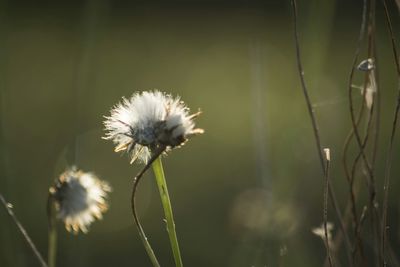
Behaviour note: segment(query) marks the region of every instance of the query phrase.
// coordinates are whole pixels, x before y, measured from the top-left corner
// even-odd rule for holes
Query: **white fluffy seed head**
[[[77,234],[80,230],[85,233],[87,232],[89,225],[97,219],[101,219],[103,214],[108,208],[108,204],[106,200],[107,194],[111,189],[107,182],[102,181],[92,173],[88,173],[77,170],[74,166],[60,175],[54,186],[50,188],[50,193],[55,201],[55,205],[57,217],[63,221],[67,230]]]
[[[146,163],[151,156],[152,150],[159,148],[171,149],[181,145],[192,135],[203,133],[203,129],[196,129],[193,119],[201,113],[189,115],[189,110],[179,97],[174,98],[170,95],[157,91],[146,91],[141,93],[136,93],[129,99],[123,98],[121,102],[112,108],[110,116],[105,117],[104,125],[106,131],[105,138],[113,141],[116,145],[115,151],[127,151],[132,156],[132,162],[137,158]]]

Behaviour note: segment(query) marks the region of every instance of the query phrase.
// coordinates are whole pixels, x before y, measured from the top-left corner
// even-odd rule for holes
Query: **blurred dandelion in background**
[[[107,195],[111,190],[111,188],[107,182],[100,180],[97,176],[92,173],[79,170],[75,167],[72,167],[61,174],[55,183],[55,185],[50,188],[50,194],[54,200],[57,218],[61,219],[65,224],[66,229],[74,233],[78,233],[80,229],[84,233],[88,233],[88,227],[97,219],[102,219],[102,215],[108,208]]]
[[[235,200],[231,209],[230,216],[230,221],[233,231],[239,233],[252,233],[257,236],[262,235],[281,237],[287,237],[293,234],[298,227],[298,216],[294,206],[288,203],[284,203],[275,199],[267,190],[261,189],[248,189],[238,195]]]

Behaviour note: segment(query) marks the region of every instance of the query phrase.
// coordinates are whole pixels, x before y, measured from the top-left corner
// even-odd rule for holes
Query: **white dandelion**
[[[131,163],[138,159],[145,163],[149,160],[152,154],[156,149],[169,150],[173,148],[178,147],[185,143],[190,136],[203,133],[203,129],[195,128],[194,119],[201,113],[189,114],[189,108],[177,97],[157,91],[146,91],[141,93],[136,93],[129,99],[125,98],[111,110],[111,115],[106,117],[104,122],[106,133],[104,139],[112,140],[116,144],[115,151],[127,151],[131,157]]]
[[[88,226],[97,219],[101,219],[104,212],[109,208],[106,199],[107,193],[111,191],[110,186],[106,182],[101,180],[92,173],[84,172],[72,167],[60,175],[54,186],[50,188],[50,193],[54,200],[57,217],[63,221],[67,230],[76,233],[80,230],[85,233],[88,231]]]

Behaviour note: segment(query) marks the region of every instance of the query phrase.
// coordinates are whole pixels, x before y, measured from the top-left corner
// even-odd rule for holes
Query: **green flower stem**
[[[49,194],[48,201],[47,212],[49,225],[48,228],[48,267],[55,267],[56,265],[57,242],[56,216],[55,209],[55,208],[52,196],[50,195]]]
[[[156,267],[160,267],[160,266],[152,248],[148,240],[140,223],[138,224],[136,224],[138,228],[139,234],[143,244],[153,266]]]
[[[180,252],[176,233],[175,229],[175,225],[173,217],[172,207],[170,201],[166,182],[163,168],[162,164],[161,157],[159,157],[152,163],[153,170],[155,174],[158,187],[162,203],[164,210],[167,227],[167,231],[168,233],[175,262],[176,267],[181,267],[183,266]]]
[[[146,165],[142,171],[135,177],[132,190],[131,204],[134,220],[139,233],[139,235],[152,264],[155,267],[160,267],[160,265],[152,248],[146,236],[142,226],[139,219],[136,209],[136,190],[140,180],[145,172],[149,167],[149,165]]]

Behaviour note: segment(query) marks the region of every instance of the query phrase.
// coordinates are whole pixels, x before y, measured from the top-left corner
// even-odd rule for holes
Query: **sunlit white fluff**
[[[199,115],[199,112],[191,115],[189,113],[189,108],[181,101],[179,97],[174,98],[170,95],[157,91],[144,91],[146,92],[136,93],[129,99],[123,98],[111,111],[111,115],[106,117],[104,124],[106,132],[104,139],[112,140],[116,145],[115,151],[127,151],[132,158],[131,162],[135,161],[137,158],[146,163],[154,150],[159,148],[166,149],[171,149],[181,145],[192,135],[203,133],[202,129],[195,128],[193,119]]]
[[[324,240],[325,240],[325,230],[323,222],[320,226],[312,229],[312,233],[321,238]],[[334,224],[330,222],[327,222],[327,230],[328,242],[331,242],[332,238],[332,232],[334,228]]]
[[[374,96],[377,91],[377,87],[375,75],[375,71],[373,70],[371,71],[370,71],[366,88],[365,97],[366,104],[368,109],[371,109],[373,104],[374,98]],[[364,92],[362,88],[361,93],[363,96],[364,94]]]
[[[369,58],[367,59],[366,59],[361,62],[360,63],[357,67],[358,70],[363,71],[370,71],[374,69],[375,69],[375,65],[374,60],[373,58]]]
[[[107,182],[102,181],[92,173],[82,172],[73,167],[67,170],[59,176],[54,186],[50,188],[50,192],[55,200],[57,216],[59,218],[64,222],[67,230],[76,233],[80,230],[85,233],[88,231],[88,226],[97,219],[101,219],[104,212],[109,208],[106,200],[107,194],[111,189]]]
[[[367,59],[362,61],[358,66],[357,69],[364,72],[368,72],[368,79],[367,83],[365,87],[365,93],[364,91],[364,87],[361,87],[361,93],[364,97],[365,94],[365,102],[368,109],[371,109],[374,101],[374,96],[377,91],[377,86],[375,72],[375,64],[374,59],[370,58]]]

